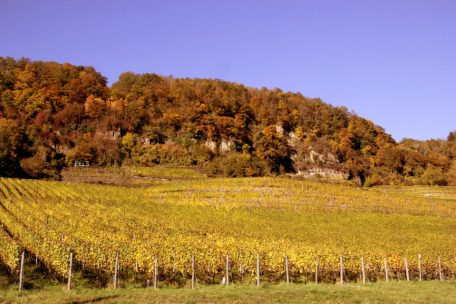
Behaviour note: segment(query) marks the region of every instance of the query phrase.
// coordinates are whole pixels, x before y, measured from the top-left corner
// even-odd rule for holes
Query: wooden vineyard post
[[[438,260],[438,264],[439,276],[439,280],[442,281],[443,281],[443,277],[441,263],[441,258],[439,255]]]
[[[387,282],[389,281],[388,274],[388,267],[387,260],[388,259],[384,258],[384,265],[385,277],[385,281]]]
[[[154,259],[154,276],[153,281],[154,289],[157,289],[158,277],[158,259],[156,256]]]
[[[19,282],[19,291],[22,291],[23,289],[23,279],[24,265],[25,255],[25,251],[22,251],[20,265]]]
[[[259,255],[257,255],[256,266],[256,280],[257,282],[256,281],[257,286],[260,286],[260,259]]]
[[[343,284],[343,260],[341,255],[340,258],[340,284]]]
[[[195,258],[193,254],[192,257],[192,275],[191,288],[194,289],[195,277]]]
[[[421,261],[421,254],[419,254],[418,257],[418,262],[419,278],[420,283],[422,280],[422,276]]]
[[[366,284],[365,269],[365,264],[364,257],[361,258],[362,266],[362,278],[363,284]]]
[[[288,285],[289,283],[289,260],[287,254],[285,257],[285,263],[286,277],[286,281]]]
[[[225,285],[228,286],[229,284],[229,257],[230,256],[226,255],[226,268],[225,281]]]
[[[119,262],[119,254],[117,251],[116,255],[115,262],[114,276],[113,281],[113,287],[114,289],[118,288],[118,278]]]
[[[73,252],[70,252],[69,263],[68,278],[67,289],[70,290],[71,290],[72,280],[72,275],[73,259]]]
[[[408,282],[410,280],[409,271],[407,259],[408,258],[404,258],[405,268],[406,274],[406,278]]]
[[[318,277],[319,263],[319,259],[317,255],[315,263],[315,283],[318,284]]]
[[[99,284],[100,282],[100,274],[99,276],[100,270],[100,263],[101,262],[97,261],[96,272],[96,283]]]

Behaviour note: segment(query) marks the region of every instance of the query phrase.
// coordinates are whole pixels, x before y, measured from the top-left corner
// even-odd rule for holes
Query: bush
[[[443,172],[443,170],[437,167],[432,166],[428,166],[428,168],[426,169],[421,177],[422,182],[429,185],[433,185],[444,186],[448,185],[448,181],[447,177]]]
[[[178,144],[170,143],[165,144],[147,145],[138,145],[133,148],[131,154],[131,159],[133,163],[138,163],[142,165],[164,164],[169,165],[184,165],[184,166],[197,164],[191,152],[186,148]]]
[[[365,182],[364,186],[369,187],[370,187],[383,184],[383,183],[382,179],[378,173],[375,173],[367,177]]]
[[[211,162],[206,162],[204,165],[204,169],[207,174],[212,175],[222,175],[228,177],[250,177],[263,176],[268,170],[266,162],[263,161],[257,158],[245,153],[240,153],[234,152],[213,159]]]
[[[92,141],[82,141],[77,144],[71,149],[70,149],[66,155],[66,164],[69,166],[73,165],[75,161],[81,160],[84,161],[89,161],[90,163],[91,164],[96,162],[97,156],[97,151],[95,143]]]
[[[27,158],[21,160],[20,163],[23,170],[27,173],[29,177],[36,178],[53,178],[58,179],[60,176],[60,172],[64,164],[62,155],[41,145],[37,150],[34,156]]]

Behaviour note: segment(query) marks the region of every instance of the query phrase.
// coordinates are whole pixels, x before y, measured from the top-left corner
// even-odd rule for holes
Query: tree
[[[448,180],[452,185],[456,185],[456,160],[455,158],[452,162],[452,163],[449,170],[448,171]]]
[[[60,172],[64,165],[64,158],[62,154],[58,153],[52,149],[48,147],[43,146],[39,146],[35,154],[31,157],[25,158],[20,161],[21,166],[24,170],[30,177],[37,178],[54,178],[58,179],[60,176]]]
[[[76,161],[89,161],[91,164],[96,162],[97,158],[97,151],[95,143],[91,140],[82,140],[76,144],[72,149],[70,149],[66,155],[66,164],[71,166]]]
[[[131,153],[135,145],[136,145],[137,137],[134,133],[130,133],[129,131],[122,139],[121,146],[121,150],[124,155],[129,158],[131,157]]]
[[[14,177],[15,176],[23,176],[24,174],[21,168],[19,161],[22,156],[27,154],[26,147],[22,146],[25,141],[23,132],[22,128],[18,125],[16,121],[4,118],[0,118],[0,176]]]
[[[265,160],[268,164],[271,172],[276,173],[281,173],[282,171],[289,172],[293,170],[291,156],[294,152],[284,135],[277,132],[275,126],[270,126],[264,128],[255,135],[254,143],[255,155],[260,159]]]
[[[94,95],[89,95],[91,96],[88,96],[84,105],[85,114],[90,118],[93,119],[101,119],[106,114],[107,108],[106,102],[103,99],[92,96]]]

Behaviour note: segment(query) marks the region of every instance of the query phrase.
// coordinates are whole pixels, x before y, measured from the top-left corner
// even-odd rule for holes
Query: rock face
[[[294,133],[293,131],[288,134],[288,138],[287,141],[290,146],[294,148],[298,144],[299,140],[299,139],[295,132]]]
[[[276,125],[275,128],[276,128],[276,132],[279,134],[284,134],[284,127],[283,129],[282,125]]]
[[[337,164],[338,162],[334,154],[330,153],[327,153],[323,154],[318,152],[314,150],[310,150],[308,154],[305,155],[304,160],[305,162],[313,164]]]
[[[295,164],[295,168],[298,172],[294,175],[308,178],[313,177],[317,177],[333,179],[348,179],[349,175],[344,172],[339,170],[340,166],[339,162],[334,154],[327,150],[322,149],[316,150],[313,146],[309,146],[301,151],[292,157]]]
[[[150,144],[150,139],[148,137],[144,136],[140,136],[139,138],[138,136],[138,141],[142,144],[146,146]]]
[[[221,144],[220,145],[220,152],[223,153],[230,152],[232,147],[234,143],[232,140],[222,140]]]
[[[210,150],[214,152],[215,150],[216,152],[217,147],[217,143],[215,141],[211,140],[207,139],[204,145],[210,149]]]
[[[228,140],[223,139],[220,143],[221,144],[217,144],[217,142],[208,139],[207,141],[206,139],[205,146],[208,147],[211,151],[216,152],[218,148],[221,154],[222,153],[226,153],[231,151],[234,144],[234,142],[232,139]]]
[[[97,137],[109,140],[116,140],[120,138],[121,138],[121,133],[120,129],[116,129],[118,130],[112,130],[103,132],[101,131],[96,131],[95,133],[95,137]]]
[[[302,171],[300,170],[294,175],[307,178],[316,177],[320,178],[339,179],[348,179],[348,174],[334,169],[325,168],[317,167],[313,167],[315,168],[310,168]]]

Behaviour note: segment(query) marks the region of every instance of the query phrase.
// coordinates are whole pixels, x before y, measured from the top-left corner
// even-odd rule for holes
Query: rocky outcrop
[[[348,179],[348,174],[338,170],[334,169],[324,168],[318,167],[314,167],[302,171],[298,169],[298,172],[293,176],[297,176],[307,178],[317,177],[318,178],[340,179]]]
[[[95,133],[95,137],[110,140],[116,140],[121,138],[121,133],[120,129],[115,130],[104,131],[97,130]]]
[[[232,139],[228,140],[222,140],[219,145],[217,142],[207,139],[204,145],[210,149],[211,151],[216,152],[217,150],[221,152],[219,153],[225,153],[229,152],[233,150],[234,142]]]
[[[211,140],[208,139],[204,144],[204,145],[212,151],[216,151],[217,147],[217,143],[215,141]]]

